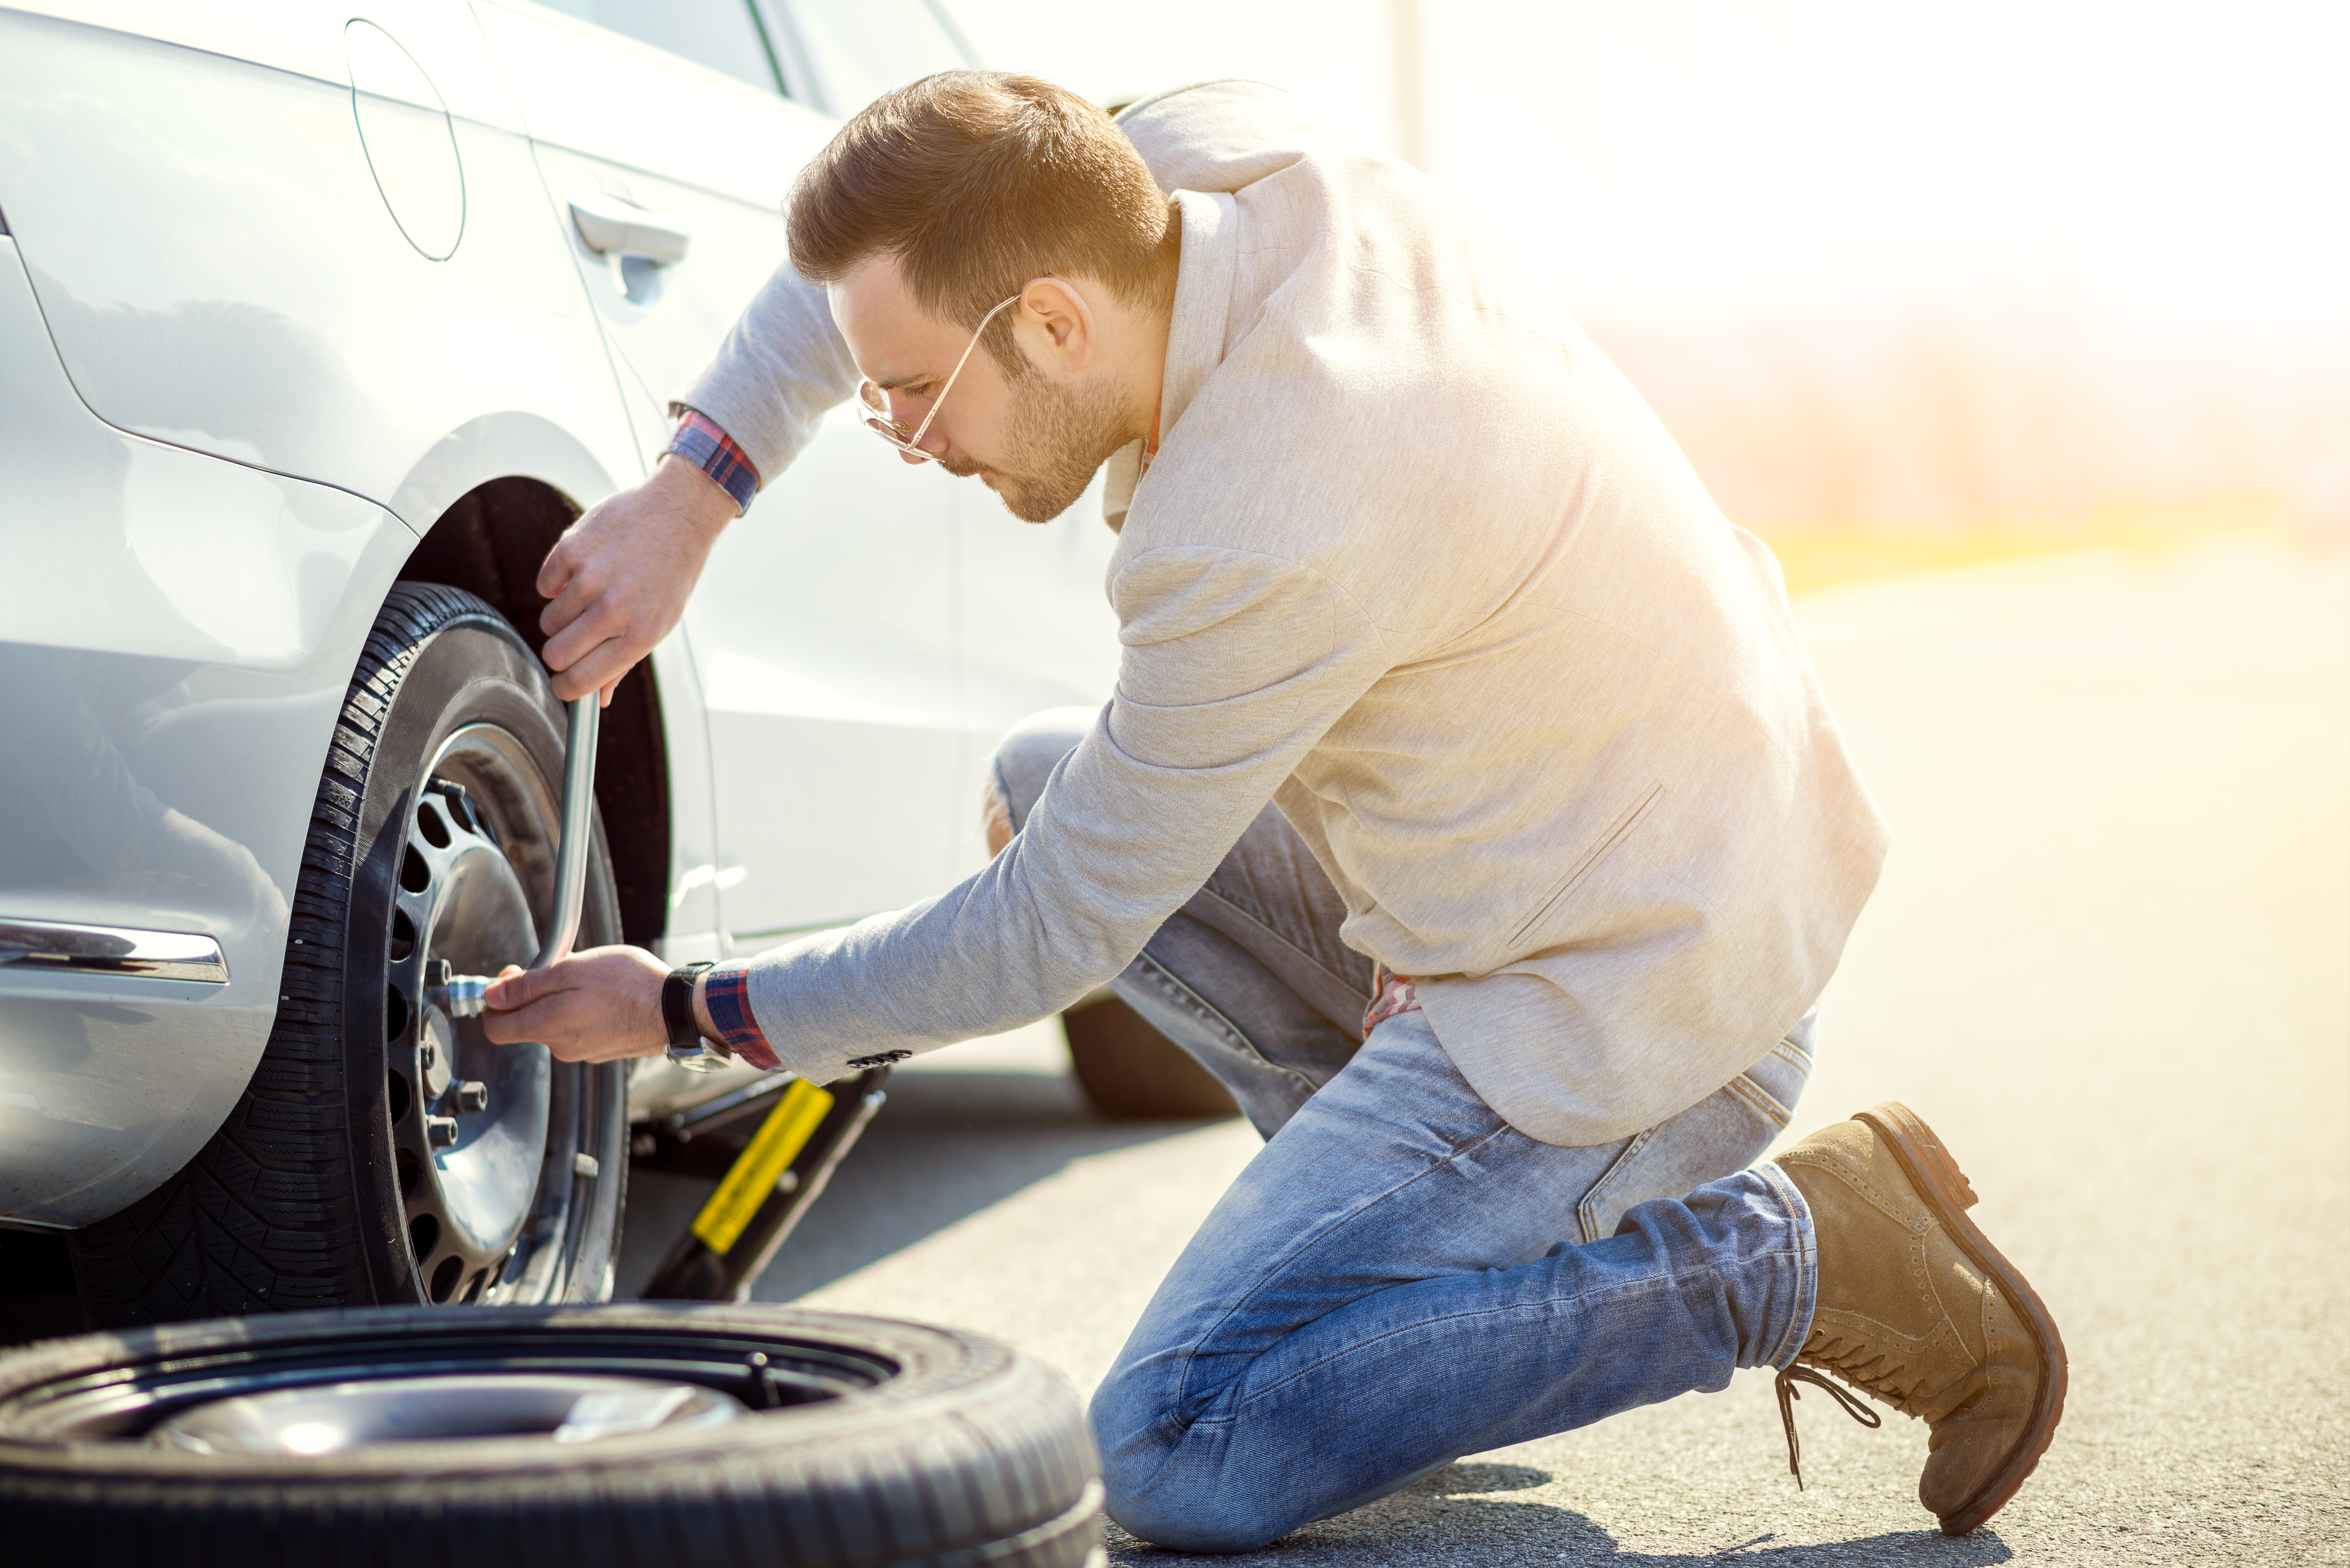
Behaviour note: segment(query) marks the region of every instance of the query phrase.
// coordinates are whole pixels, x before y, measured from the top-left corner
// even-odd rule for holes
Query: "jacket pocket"
[[[1662,783],[1652,784],[1588,848],[1544,896],[1533,913],[1510,935],[1509,943],[1513,950],[1545,922],[1563,901],[1566,900],[1607,856],[1624,840],[1666,792]]]

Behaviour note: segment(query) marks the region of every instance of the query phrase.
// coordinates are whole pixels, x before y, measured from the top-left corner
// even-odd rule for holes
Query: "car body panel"
[[[395,510],[420,533],[457,496],[421,483],[444,436],[500,414],[525,410],[568,432],[612,472],[631,472],[635,445],[613,394],[610,369],[521,136],[464,118],[449,121],[463,171],[463,235],[448,261],[428,260],[394,219],[360,139],[349,86],[76,24],[0,12],[0,198],[64,364],[85,401],[108,422],[157,440],[350,491]],[[386,102],[380,115],[432,118],[438,111]]]
[[[336,84],[347,84],[347,27],[352,10],[315,0],[238,0],[233,5],[191,5],[185,0],[13,0],[0,11],[44,17],[184,47]],[[524,129],[498,72],[482,46],[477,24],[465,0],[368,0],[366,18],[393,36],[432,80],[437,99],[458,117],[518,133]]]
[[[0,1216],[17,1222],[81,1225],[120,1208],[180,1168],[225,1115],[258,1060],[277,1006],[288,909],[329,734],[380,592],[415,541],[392,514],[361,498],[130,435],[101,423],[76,397],[56,358],[13,241],[0,244],[0,552],[9,562],[0,597],[0,894],[5,917],[204,933],[221,943],[229,971],[227,984],[44,973],[0,964]]]

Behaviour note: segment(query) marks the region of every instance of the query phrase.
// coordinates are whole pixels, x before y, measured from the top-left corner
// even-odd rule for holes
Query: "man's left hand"
[[[545,969],[526,971],[510,964],[484,993],[483,1030],[496,1044],[543,1043],[558,1061],[593,1063],[662,1054],[668,1043],[661,1008],[661,990],[671,967],[645,949],[610,945],[577,952]]]

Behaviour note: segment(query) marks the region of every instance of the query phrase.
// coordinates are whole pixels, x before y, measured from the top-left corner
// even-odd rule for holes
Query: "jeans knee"
[[[1093,726],[1097,715],[1093,709],[1066,708],[1044,711],[1020,722],[997,743],[991,764],[991,777],[1000,784],[1003,803],[1008,812],[1011,827],[1017,828],[1045,786],[1053,770]]]
[[[1259,1477],[1233,1474],[1229,1458],[1234,1434],[1223,1421],[1189,1424],[1139,1393],[1131,1380],[1121,1386],[1116,1372],[1097,1395],[1090,1414],[1101,1459],[1106,1513],[1126,1532],[1164,1549],[1197,1552],[1240,1552],[1262,1546],[1301,1522],[1278,1511],[1277,1500],[1257,1495]]]
[[[1105,1513],[1128,1533],[1162,1549],[1182,1552],[1227,1553],[1253,1551],[1295,1528],[1298,1521],[1273,1517],[1257,1499],[1233,1493],[1217,1475],[1183,1461],[1180,1454],[1170,1454],[1142,1475],[1104,1459]]]
[[[1289,1525],[1265,1527],[1248,1521],[1203,1514],[1193,1516],[1167,1511],[1132,1499],[1121,1501],[1114,1492],[1108,1496],[1105,1512],[1126,1532],[1163,1550],[1203,1553],[1236,1553],[1254,1551],[1288,1532]]]

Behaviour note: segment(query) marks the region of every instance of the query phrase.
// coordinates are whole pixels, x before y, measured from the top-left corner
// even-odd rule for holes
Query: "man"
[[[1104,711],[1032,720],[998,750],[988,867],[930,902],[689,978],[631,949],[603,949],[496,987],[492,1033],[588,1061],[662,1049],[662,994],[743,1057],[813,1078],[1030,1023],[1105,981],[1219,1075],[1269,1140],[1170,1272],[1092,1404],[1113,1518],[1144,1539],[1187,1550],[1240,1550],[1388,1493],[1464,1455],[1574,1427],[1767,1365],[1824,1387],[1823,1367],[1930,1424],[1921,1500],[1955,1532],[1989,1518],[2036,1463],[2061,1411],[2063,1348],[2037,1298],[1962,1213],[1973,1193],[1921,1120],[1884,1106],[1749,1168],[1787,1120],[1811,1064],[1811,1008],[1878,872],[1884,832],[1815,686],[1769,552],[1725,521],[1638,395],[1442,189],[1399,162],[1347,147],[1273,88],[1213,82],[1141,101],[1118,120],[1032,78],[954,72],[914,84],[860,113],[798,181],[790,213],[791,254],[692,390],[674,455],[639,490],[595,508],[548,558],[547,659],[564,695],[608,685],[675,622],[716,529],[795,454],[822,409],[857,394],[900,455],[984,479],[1022,518],[1054,517],[1107,462],[1121,675]]]

